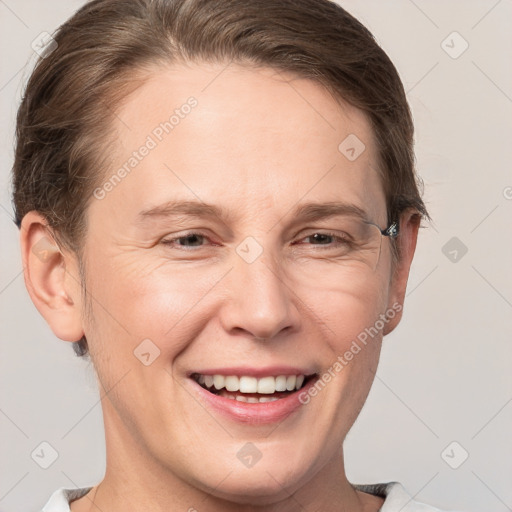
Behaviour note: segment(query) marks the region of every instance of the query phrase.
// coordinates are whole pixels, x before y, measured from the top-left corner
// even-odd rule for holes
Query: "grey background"
[[[379,371],[367,403],[345,443],[347,475],[352,482],[365,483],[400,480],[416,499],[441,507],[475,512],[512,510],[512,375],[512,269],[512,174],[509,167],[512,160],[512,0],[342,0],[341,4],[368,26],[395,63],[403,78],[415,119],[417,134],[417,165],[425,183],[425,199],[435,221],[422,230],[410,280],[404,318],[398,329],[385,339]],[[24,287],[17,230],[12,221],[9,180],[12,157],[14,119],[22,85],[35,58],[30,44],[42,31],[52,32],[83,3],[77,0],[0,0],[0,138],[1,150],[0,173],[0,350],[0,511],[20,512],[40,509],[56,488],[93,485],[102,478],[104,469],[104,443],[100,399],[90,365],[75,358],[70,344],[57,340],[31,302]],[[45,440],[59,455],[48,469],[41,468],[30,455]],[[453,32],[457,31],[470,46],[456,59],[465,42]],[[460,464],[466,452],[470,455],[456,470],[451,467]]]

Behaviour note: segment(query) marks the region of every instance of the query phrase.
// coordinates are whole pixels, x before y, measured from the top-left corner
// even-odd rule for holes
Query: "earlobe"
[[[84,334],[81,319],[81,308],[80,279],[75,255],[68,251],[61,250],[55,240],[45,218],[34,210],[25,215],[22,221],[20,233],[20,240],[25,284],[28,292],[34,304],[57,337],[65,341],[78,341]]]
[[[400,225],[400,233],[397,240],[399,248],[399,256],[395,266],[390,285],[390,290],[388,304],[388,311],[393,310],[396,314],[387,322],[383,332],[384,335],[388,334],[394,330],[401,320],[403,307],[409,274],[410,269],[415,251],[421,218],[419,214],[414,210],[407,210],[401,214]]]

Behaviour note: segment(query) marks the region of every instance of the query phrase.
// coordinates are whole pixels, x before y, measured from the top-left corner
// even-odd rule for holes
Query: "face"
[[[85,253],[85,278],[90,300],[90,320],[84,320],[84,329],[100,384],[110,393],[103,403],[108,450],[153,468],[154,473],[173,475],[202,490],[236,501],[265,502],[298,488],[339,461],[343,440],[364,403],[377,366],[385,315],[396,298],[393,286],[390,240],[383,238],[378,260],[373,259],[374,247],[360,246],[352,258],[346,255],[343,226],[369,221],[386,228],[386,207],[373,136],[365,116],[357,109],[336,103],[319,84],[266,69],[220,64],[156,69],[149,81],[128,97],[117,112],[113,164],[89,205]],[[365,146],[356,145],[355,156],[341,143],[354,134]],[[325,205],[336,206],[336,214],[325,215]]]

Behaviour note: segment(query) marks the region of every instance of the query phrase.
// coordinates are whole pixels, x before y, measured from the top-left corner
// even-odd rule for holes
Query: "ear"
[[[65,341],[76,342],[84,335],[81,317],[81,287],[76,256],[71,252],[62,250],[58,245],[45,218],[36,211],[31,211],[25,215],[22,221],[20,233],[20,241],[22,256],[25,285],[32,300],[37,309],[44,318],[56,336]]]
[[[394,264],[394,269],[391,277],[388,301],[388,310],[392,310],[396,313],[394,317],[387,322],[383,332],[384,335],[388,334],[394,330],[401,320],[407,284],[410,268],[415,251],[421,218],[415,210],[409,209],[402,213],[400,220],[400,229],[397,241],[399,252],[398,260]]]

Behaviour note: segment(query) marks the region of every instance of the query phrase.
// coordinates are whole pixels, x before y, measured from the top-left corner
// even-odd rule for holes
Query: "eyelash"
[[[298,240],[303,240],[311,237],[315,235],[328,236],[339,242],[332,244],[310,244],[322,249],[331,249],[338,246],[338,244],[348,245],[352,244],[350,240],[332,232],[316,231],[303,237]],[[164,245],[177,248],[180,250],[190,251],[194,250],[194,247],[203,247],[203,245],[197,246],[191,246],[193,247],[175,245],[175,242],[179,240],[195,237],[199,237],[204,239],[208,239],[208,236],[198,232],[189,232],[174,238],[166,239],[162,239],[161,242]],[[218,246],[220,244],[213,244]]]

